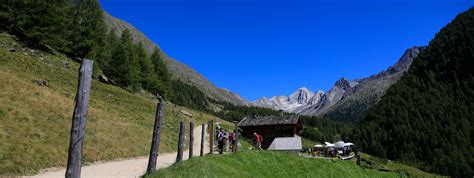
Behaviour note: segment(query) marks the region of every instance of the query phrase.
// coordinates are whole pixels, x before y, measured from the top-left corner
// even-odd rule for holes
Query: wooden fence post
[[[177,155],[176,162],[179,162],[183,160],[183,154],[184,144],[185,128],[185,124],[184,122],[180,122],[179,138],[178,143],[178,150]]]
[[[210,144],[209,142],[210,146],[210,150],[209,154],[213,154],[214,137],[214,128],[213,124],[214,126],[213,122],[215,121],[212,120],[210,121],[209,122],[209,130]]]
[[[161,127],[163,123],[164,111],[165,104],[162,98],[158,95],[159,103],[157,104],[157,108],[156,112],[155,119],[153,134],[152,138],[151,147],[147,169],[146,174],[150,174],[156,171],[156,166],[157,158],[159,150],[160,140]]]
[[[233,152],[236,153],[237,153],[238,149],[238,142],[239,144],[238,139],[239,135],[238,128],[238,122],[236,121],[234,121],[235,127],[235,129],[233,133],[234,133],[234,137],[235,143],[233,146]]]
[[[189,148],[189,158],[190,160],[193,156],[193,151],[194,135],[193,136],[194,129],[194,123],[192,122],[190,122],[190,133]]]
[[[83,59],[79,72],[78,83],[77,91],[75,101],[75,106],[72,119],[68,157],[67,168],[65,174],[65,178],[80,178],[81,176],[82,157],[84,137],[84,130],[86,126],[86,119],[88,108],[88,99],[89,101],[91,83],[93,66],[93,61],[85,59]]]
[[[202,124],[201,140],[201,143],[200,156],[203,156],[204,152],[204,145],[205,131],[205,124]]]

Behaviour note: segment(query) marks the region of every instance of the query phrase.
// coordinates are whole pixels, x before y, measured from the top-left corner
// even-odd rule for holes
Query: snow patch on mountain
[[[301,87],[294,92],[288,96],[275,96],[269,99],[264,97],[251,103],[252,106],[264,107],[276,110],[282,110],[286,112],[302,114],[309,115],[316,115],[321,112],[325,111],[325,110],[333,105],[342,98],[345,92],[356,86],[359,83],[356,81],[350,81],[344,78],[342,78],[336,82],[333,88],[332,88],[326,93],[321,90],[319,90],[315,93],[305,87]]]
[[[269,99],[265,97],[262,98],[251,103],[252,106],[256,106],[274,109],[277,110],[282,110],[288,112],[293,112],[301,110],[305,107],[306,107],[308,102],[314,103],[318,102],[321,97],[321,96],[325,93],[320,90],[316,93],[314,93],[307,88],[306,87],[302,87],[297,90],[288,96],[275,96]],[[313,101],[316,100],[318,101]]]

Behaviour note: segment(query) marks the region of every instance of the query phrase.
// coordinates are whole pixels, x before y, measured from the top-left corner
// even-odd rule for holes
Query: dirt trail
[[[148,157],[142,156],[144,157],[138,157],[131,159],[114,161],[101,163],[97,163],[89,165],[82,167],[81,177],[124,177],[138,177],[143,175],[146,171],[148,163]],[[172,153],[159,154],[157,160],[157,169],[165,168],[173,164],[176,160],[177,152]],[[40,174],[33,176],[28,176],[34,178],[45,178],[60,177],[64,177],[65,173],[65,168],[52,170],[50,169],[42,170]],[[194,128],[194,142],[193,157],[199,156],[200,152],[201,130],[201,126]],[[205,144],[204,153],[209,153],[208,137],[208,133],[205,136]],[[183,154],[183,159],[188,159],[189,155],[189,150],[185,150]]]

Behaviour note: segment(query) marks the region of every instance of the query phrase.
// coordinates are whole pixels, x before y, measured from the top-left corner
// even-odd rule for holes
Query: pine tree
[[[0,23],[4,29],[15,35],[19,36],[28,46],[47,51],[57,50],[60,52],[68,52],[68,43],[67,35],[68,29],[63,27],[69,27],[70,21],[68,14],[71,7],[69,0],[47,0],[43,1],[31,0],[24,0],[20,1],[12,0],[4,0],[0,5]]]
[[[112,55],[112,54],[116,48],[117,48],[119,43],[119,39],[114,29],[111,29],[107,35],[106,38],[104,58],[102,58],[102,61],[101,66],[104,71],[104,72],[107,76],[110,71],[109,71],[113,66],[111,65]]]
[[[139,70],[138,58],[135,52],[135,49],[130,32],[130,31],[126,29],[123,32],[119,43],[112,53],[112,58],[110,61],[110,68],[108,69],[110,77],[120,86],[125,88],[130,91],[137,91],[140,89]]]
[[[96,0],[81,0],[79,1],[75,1],[72,10],[72,16],[73,22],[71,28],[71,56],[75,57],[84,58],[91,58],[99,62],[100,58],[104,58],[105,48],[104,49],[106,32],[105,24],[103,18],[103,12],[98,1]]]
[[[157,91],[158,93],[166,98],[171,98],[173,94],[171,90],[172,83],[171,82],[171,77],[170,73],[169,73],[166,65],[161,57],[160,50],[157,48],[155,48],[151,56],[151,60],[153,64],[155,73],[157,74],[158,80]]]
[[[158,76],[156,72],[155,74],[155,70],[152,62],[150,57],[147,54],[142,42],[139,42],[136,46],[136,51],[140,67],[140,81],[143,88],[148,91],[153,92],[157,92],[158,90]]]

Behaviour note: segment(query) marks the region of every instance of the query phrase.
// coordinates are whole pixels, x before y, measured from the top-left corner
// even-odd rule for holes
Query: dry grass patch
[[[29,53],[29,49],[21,48],[11,36],[4,34],[0,34],[0,42],[6,42],[11,46],[5,45],[0,50],[0,161],[0,175],[17,175],[34,174],[40,169],[52,167],[62,167],[66,165],[67,159],[67,151],[75,93],[77,82],[77,72],[79,64],[63,56],[38,53]],[[94,80],[92,84],[84,147],[85,162],[89,163],[101,160],[108,160],[147,155],[149,151],[157,100],[148,98],[146,94],[133,94],[117,87],[106,85]],[[164,125],[161,139],[160,152],[172,152],[176,150],[179,125],[180,121],[194,121],[196,126],[216,117],[167,103]],[[31,83],[35,79],[48,80],[48,86],[44,87]],[[194,118],[189,118],[180,113],[181,108],[193,114]],[[70,61],[72,68],[64,68],[61,61]],[[8,52],[9,47],[16,47],[18,52]]]

